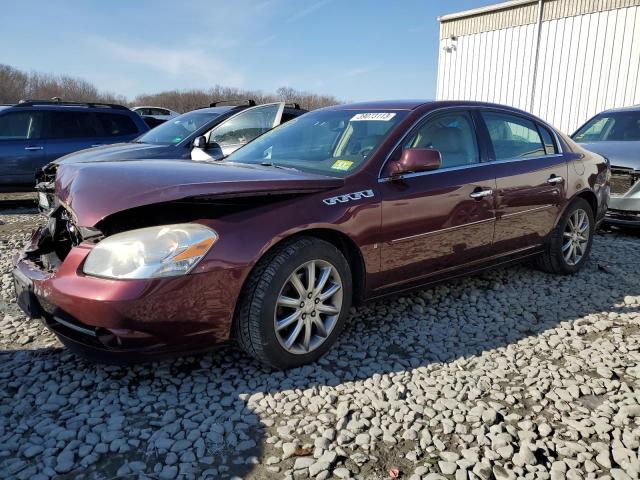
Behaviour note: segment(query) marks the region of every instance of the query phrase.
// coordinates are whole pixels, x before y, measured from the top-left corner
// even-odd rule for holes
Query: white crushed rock
[[[636,479],[640,477],[640,236],[608,233],[596,236],[592,259],[583,272],[571,278],[547,275],[524,266],[509,267],[357,308],[339,344],[317,364],[285,372],[267,372],[230,347],[202,356],[131,367],[104,366],[87,362],[62,349],[58,341],[36,322],[27,321],[15,304],[10,272],[12,255],[20,248],[36,220],[34,212],[0,210],[0,468],[3,478],[33,479],[60,478],[274,478],[390,478],[389,469],[398,468],[403,479],[513,479]]]

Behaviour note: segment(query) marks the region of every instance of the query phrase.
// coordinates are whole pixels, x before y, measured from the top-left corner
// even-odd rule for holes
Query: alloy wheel
[[[585,255],[588,246],[590,235],[590,224],[589,217],[585,211],[581,209],[576,209],[570,216],[564,229],[563,236],[562,253],[567,264],[571,266],[577,265]]]
[[[274,316],[274,324],[276,336],[281,346],[291,354],[306,354],[318,348],[329,336],[337,323],[341,310],[343,298],[342,280],[336,268],[329,262],[322,260],[313,260],[300,265],[288,278],[278,296]]]

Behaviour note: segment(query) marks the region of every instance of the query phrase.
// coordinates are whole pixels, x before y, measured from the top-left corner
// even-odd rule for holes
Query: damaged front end
[[[38,208],[43,213],[49,213],[55,205],[56,200],[55,195],[55,180],[58,167],[59,166],[55,163],[48,164],[36,173],[36,184],[35,189],[38,194]]]

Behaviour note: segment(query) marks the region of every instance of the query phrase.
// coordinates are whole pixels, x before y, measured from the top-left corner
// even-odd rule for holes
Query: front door
[[[215,127],[205,135],[207,139],[207,149],[193,148],[191,155],[192,160],[202,160],[221,159],[229,155],[242,146],[280,124],[284,107],[284,101],[279,103],[265,104],[246,109],[228,119]]]
[[[411,133],[391,158],[399,157],[403,148],[432,148],[441,152],[442,164],[440,169],[428,172],[409,174],[400,179],[381,178],[380,189],[382,200],[382,267],[388,283],[393,285],[423,279],[435,274],[481,259],[490,251],[494,228],[494,204],[495,178],[492,164],[482,163],[474,122],[468,112],[458,110],[429,117]]]
[[[541,244],[554,227],[566,199],[565,184],[568,172],[566,160],[559,150],[557,143],[552,134],[547,128],[526,118],[497,111],[484,111],[481,116],[487,128],[493,150],[491,154],[494,160],[497,186],[496,207],[496,222],[494,245],[496,251],[505,252],[521,250]]]
[[[45,142],[42,138],[42,113],[25,108],[25,111],[12,111],[0,116],[0,185],[4,186],[19,185],[34,185],[37,166],[43,161],[44,157]]]

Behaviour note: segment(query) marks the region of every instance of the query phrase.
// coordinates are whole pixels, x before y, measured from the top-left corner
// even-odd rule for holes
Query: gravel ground
[[[549,276],[521,265],[502,269],[357,308],[339,344],[317,364],[285,372],[266,372],[230,346],[202,356],[131,367],[99,366],[71,355],[39,323],[26,320],[15,304],[10,274],[12,258],[39,217],[34,210],[0,208],[0,470],[3,478],[105,478],[272,478],[451,479],[568,478],[635,479],[640,477],[640,237],[615,233],[598,234],[589,266],[574,277]]]

